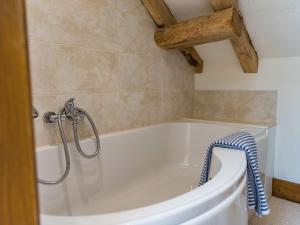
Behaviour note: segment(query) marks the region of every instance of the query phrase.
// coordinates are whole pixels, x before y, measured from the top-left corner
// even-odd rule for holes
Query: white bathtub
[[[227,150],[218,148],[214,149],[213,166],[210,181],[201,187],[197,187],[207,146],[216,139],[240,130],[246,130],[252,133],[256,138],[262,175],[267,193],[270,197],[271,191],[271,181],[273,174],[273,147],[275,132],[275,128],[271,128],[237,124],[189,120],[158,125],[100,136],[101,142],[101,153],[96,159],[83,159],[76,151],[73,145],[70,145],[71,155],[71,173],[62,184],[51,186],[39,185],[41,220],[42,225],[149,225],[173,225],[177,224],[192,225],[248,225],[248,213],[246,209],[245,176],[246,163],[244,153],[234,150]],[[53,146],[45,146],[37,150],[38,173],[40,178],[47,179],[55,179],[61,174],[64,167],[64,160],[61,147]],[[87,149],[95,144],[92,139],[82,140],[82,145]]]

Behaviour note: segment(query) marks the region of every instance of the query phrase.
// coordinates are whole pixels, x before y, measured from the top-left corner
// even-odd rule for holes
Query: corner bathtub
[[[194,120],[185,120],[108,134],[101,136],[101,150],[100,155],[93,159],[84,159],[80,157],[74,146],[70,143],[71,161],[71,172],[63,183],[52,186],[39,185],[41,220],[41,225],[173,225],[177,224],[192,225],[248,225],[248,213],[246,208],[245,177],[246,163],[244,153],[235,150],[215,149],[212,162],[211,180],[199,188],[198,183],[206,150],[210,143],[219,138],[237,131],[244,130],[249,131],[256,138],[262,178],[268,195],[271,196],[271,182],[273,174],[273,145],[275,128],[237,124],[213,122]],[[61,146],[45,146],[37,150],[38,176],[44,179],[55,179],[62,173],[64,166],[64,159]],[[82,141],[83,149],[94,150],[94,142],[91,138]]]

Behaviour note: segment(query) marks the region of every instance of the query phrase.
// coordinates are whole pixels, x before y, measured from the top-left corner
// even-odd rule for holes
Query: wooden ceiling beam
[[[177,22],[177,21],[164,1],[165,0],[141,0],[142,3],[148,12],[155,24],[159,27],[163,27],[169,25],[178,23]]]
[[[242,24],[242,31],[240,36],[238,37],[231,38],[230,41],[239,60],[240,64],[242,68],[245,73],[257,73],[258,71],[259,58],[250,38],[250,37],[244,24]],[[234,7],[235,5],[235,1],[233,0],[210,0],[212,7],[214,11],[218,11],[223,10],[229,7]]]
[[[238,38],[241,34],[242,24],[242,20],[237,11],[232,8],[216,12],[209,16],[202,16],[185,21],[172,25],[167,26],[163,28],[159,28],[155,33],[155,40],[158,46],[163,48],[172,49],[182,48],[207,43],[219,41],[226,39],[233,38]]]
[[[231,8],[235,6],[235,1],[233,0],[210,0],[212,6],[214,11],[220,11],[226,9]]]
[[[156,25],[161,28],[170,25],[178,23],[176,19],[173,15],[168,7],[165,3],[164,0],[141,0],[142,3],[146,9]],[[195,48],[191,47],[188,47],[180,49],[180,51],[184,56],[190,65],[193,66],[195,72],[198,73],[202,73],[203,71],[203,61],[195,49]]]

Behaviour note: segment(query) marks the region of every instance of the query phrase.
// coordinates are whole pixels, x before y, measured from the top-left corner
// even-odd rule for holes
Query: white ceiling
[[[247,28],[251,38],[260,58],[289,57],[300,56],[300,0],[239,0],[238,4],[244,19]],[[195,17],[197,16],[210,14],[212,11],[208,0],[165,0],[167,4],[177,19],[180,21]],[[197,49],[201,51],[201,55],[205,60],[207,57],[228,58],[228,55],[224,54],[224,50],[228,51],[230,45],[227,40],[220,43],[214,43],[198,46]]]

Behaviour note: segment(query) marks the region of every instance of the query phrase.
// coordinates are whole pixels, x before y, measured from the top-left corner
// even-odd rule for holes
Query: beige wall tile
[[[129,14],[121,14],[118,23],[118,39],[120,46],[120,50],[124,53],[129,53],[142,54],[149,53],[150,49],[150,44],[154,42],[154,32],[156,27],[154,23],[148,19],[141,18],[133,16]]]
[[[57,102],[57,97],[54,95],[34,95],[33,98],[33,103],[35,107],[39,112],[39,114],[40,114],[38,118],[34,119],[34,128],[35,140],[36,146],[49,145],[51,145],[57,143],[57,139],[58,129],[56,125],[54,124],[47,124],[43,122],[43,112],[50,111],[58,111]]]
[[[224,105],[222,102],[223,95],[219,92],[201,91],[195,91],[194,94],[194,100],[193,104],[194,110],[194,117],[206,119],[214,118],[215,119],[222,119],[224,116]]]
[[[165,120],[174,120],[178,118],[186,118],[191,117],[191,113],[190,113],[193,109],[193,91],[164,91],[163,96],[163,109]]]
[[[63,44],[95,48],[107,51],[115,51],[119,49],[117,38],[117,19],[119,14],[115,7],[115,2],[112,0],[103,0],[99,1],[93,0],[63,0],[65,1],[55,0],[44,1],[40,0],[27,0],[27,9],[29,29],[29,35],[30,39]]]
[[[162,77],[157,68],[157,64],[160,62],[151,54],[138,55],[134,54],[119,54],[119,66],[118,77],[119,85],[122,91],[140,91],[144,90],[148,91],[152,90],[161,90],[162,86]]]
[[[105,53],[99,52],[93,49],[73,47],[57,46],[57,57],[56,80],[56,84],[59,94],[76,93],[98,93],[105,92],[114,91],[118,88],[117,83],[116,77],[118,65],[118,59],[115,53]]]
[[[53,1],[51,0],[47,1],[35,0],[26,0],[26,7],[27,11],[26,16],[28,26],[28,32],[29,38],[34,40],[54,42],[56,33],[55,27],[56,28],[57,19],[55,17],[52,8]]]
[[[194,94],[194,117],[203,119],[240,121],[247,122],[258,122],[271,123],[276,122],[277,96],[277,91],[223,91],[219,90],[213,91],[202,91],[196,90]]]
[[[162,122],[163,121],[162,104],[162,98],[161,93],[157,91],[151,92],[125,92],[121,94],[121,99],[125,107],[124,114],[123,112],[121,119],[122,123],[122,129],[126,129],[140,127]]]
[[[167,51],[165,50],[158,56],[160,59],[159,69],[159,73],[162,74],[163,84],[165,90],[174,91],[187,91],[193,89],[194,81],[194,77],[193,72],[188,66],[187,68],[187,63],[182,55],[176,50],[171,50]]]
[[[140,17],[151,20],[150,19],[145,8],[140,2],[140,0],[116,0],[116,5],[118,10],[123,14],[128,14],[134,16]]]
[[[42,115],[47,111],[58,111],[69,98],[74,97],[76,106],[83,108],[92,116],[100,134],[144,126],[184,117],[192,116],[192,94],[194,83],[193,72],[181,54],[176,51],[167,51],[157,47],[153,37],[156,27],[139,0],[68,0],[64,1],[54,0],[26,0],[27,6],[32,74],[32,83],[34,94],[34,104],[38,109],[41,115],[35,122],[36,138],[37,146],[62,142],[56,124],[43,124]],[[79,133],[80,139],[94,135],[86,118],[80,126]],[[70,121],[63,121],[68,141],[73,141],[72,127]]]
[[[55,50],[55,46],[38,42],[29,41],[30,53],[30,65],[31,75],[32,89],[33,93],[38,95],[41,94],[56,94],[57,92],[55,81],[55,69],[56,63]]]

